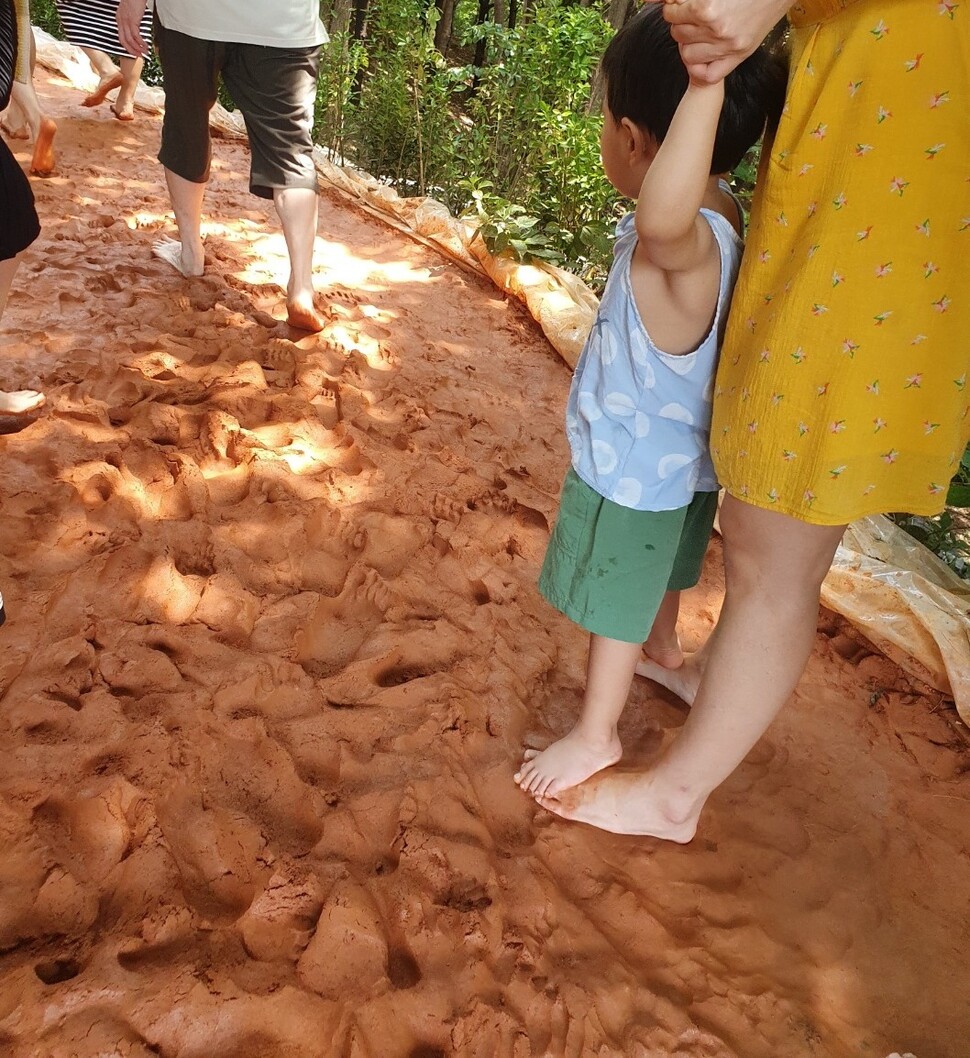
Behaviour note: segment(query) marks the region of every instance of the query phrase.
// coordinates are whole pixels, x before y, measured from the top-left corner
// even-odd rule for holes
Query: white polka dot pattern
[[[696,350],[683,356],[666,354],[652,343],[636,307],[629,276],[631,259],[637,242],[632,213],[619,223],[613,264],[598,313],[575,372],[565,419],[576,474],[601,495],[622,506],[643,510],[669,510],[687,506],[697,491],[715,491],[718,486],[708,449],[714,376],[717,363],[717,342],[740,261],[741,244],[729,222],[722,215],[703,210],[717,241],[721,257],[721,286],[711,330]]]

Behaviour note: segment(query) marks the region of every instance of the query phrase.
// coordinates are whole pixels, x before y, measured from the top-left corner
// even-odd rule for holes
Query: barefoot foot
[[[28,139],[30,134],[26,121],[17,126],[13,122],[5,120],[0,120],[0,130],[7,136],[12,139]]]
[[[106,98],[109,93],[115,89],[120,88],[125,81],[120,71],[116,71],[115,73],[105,77],[102,77],[96,90],[85,97],[82,101],[81,105],[87,107],[94,107],[100,105]]]
[[[22,390],[7,392],[0,391],[0,414],[7,415],[25,415],[35,411],[42,407],[46,400],[44,394],[31,390]]]
[[[204,255],[201,249],[195,254],[190,254],[181,242],[168,238],[163,238],[153,244],[152,251],[154,256],[170,265],[187,278],[201,276],[204,270]]]
[[[133,108],[120,108],[115,104],[111,104],[109,108],[117,120],[127,122],[133,121],[134,117]]]
[[[40,127],[35,141],[30,168],[31,175],[49,176],[54,170],[55,162],[53,148],[53,140],[57,130],[56,122],[48,118],[43,118],[40,123]]]
[[[592,775],[616,763],[622,757],[622,748],[615,731],[608,740],[590,740],[575,727],[570,733],[541,752],[536,750],[527,750],[524,755],[523,764],[513,777],[522,790],[535,796],[553,795],[582,783]]]
[[[287,323],[292,327],[314,333],[322,331],[326,325],[326,320],[322,314],[318,312],[312,300],[307,301],[303,300],[287,300]]]
[[[588,782],[554,796],[536,797],[537,801],[543,808],[565,819],[581,822],[612,833],[639,836],[648,836],[685,844],[694,837],[702,804],[688,809],[674,806],[657,791],[652,775],[643,773],[610,773],[594,777]]]
[[[686,703],[692,705],[696,697],[704,669],[703,657],[698,653],[685,655],[679,667],[669,667],[656,660],[651,656],[645,656],[636,666],[636,674],[657,683],[669,690]]]

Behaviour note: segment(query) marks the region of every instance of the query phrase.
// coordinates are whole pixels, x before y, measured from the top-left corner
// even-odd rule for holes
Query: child
[[[780,111],[785,91],[785,65],[761,49],[718,85],[691,84],[659,5],[640,10],[612,39],[600,66],[605,85],[601,153],[605,174],[618,191],[638,203],[618,224],[613,264],[597,316],[574,375],[565,418],[573,461],[562,488],[559,513],[539,580],[540,591],[556,607],[591,633],[583,711],[572,731],[542,752],[529,750],[514,780],[532,796],[555,795],[620,760],[622,751],[616,729],[642,652],[670,669],[683,662],[676,631],[680,591],[697,583],[715,516],[718,486],[707,448],[718,350],[742,250],[740,209],[719,174],[732,170]]]

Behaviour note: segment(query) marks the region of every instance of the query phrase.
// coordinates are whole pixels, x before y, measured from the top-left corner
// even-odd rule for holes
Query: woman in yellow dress
[[[970,283],[967,278],[970,246],[970,4],[948,0],[710,0],[667,1],[665,11],[693,79],[715,82],[753,50],[780,16],[790,15],[792,58],[786,109],[772,144],[765,149],[748,239],[717,378],[710,445],[725,496],[721,516],[726,574],[726,596],[719,624],[704,649],[675,671],[645,664],[640,670],[694,703],[687,723],[659,763],[646,774],[601,776],[544,804],[554,812],[610,830],[690,841],[706,798],[740,763],[793,691],[813,647],[820,587],[847,523],[865,514],[892,511],[932,515],[942,511],[949,483],[970,437]]]

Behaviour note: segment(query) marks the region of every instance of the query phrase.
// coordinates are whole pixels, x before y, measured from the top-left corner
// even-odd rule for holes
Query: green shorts
[[[547,550],[538,585],[543,596],[562,613],[593,634],[630,643],[643,642],[649,634],[665,592],[685,589],[698,583],[717,508],[717,492],[696,493],[689,506],[669,511],[643,511],[623,507],[600,496],[570,468],[563,483],[558,517]]]

